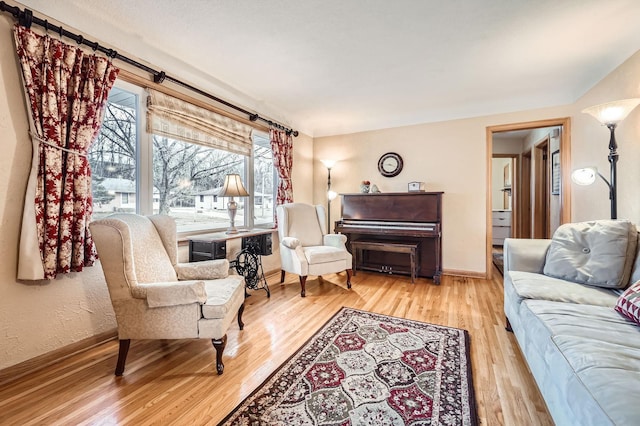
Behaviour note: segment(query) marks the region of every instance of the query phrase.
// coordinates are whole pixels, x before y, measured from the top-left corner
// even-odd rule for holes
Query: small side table
[[[235,234],[217,233],[194,237],[189,240],[189,261],[197,261],[226,258],[226,242],[233,239],[242,238],[242,249],[235,259],[230,261],[230,266],[245,278],[245,288],[252,290],[264,289],[270,298],[270,291],[263,270],[261,256],[272,254],[272,229],[253,229],[244,231],[242,230]]]

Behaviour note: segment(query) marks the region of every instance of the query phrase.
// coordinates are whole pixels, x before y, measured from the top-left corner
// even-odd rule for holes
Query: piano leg
[[[285,272],[286,271],[282,270],[281,271],[280,283],[283,283],[285,278]]]
[[[347,269],[346,271],[347,277],[347,285],[348,289],[350,289],[352,288],[351,281],[352,271],[351,269]]]
[[[441,275],[438,271],[433,277],[434,282],[436,285],[440,285],[441,281]]]
[[[301,297],[305,297],[306,295],[305,291],[305,287],[307,276],[300,276],[301,292]]]

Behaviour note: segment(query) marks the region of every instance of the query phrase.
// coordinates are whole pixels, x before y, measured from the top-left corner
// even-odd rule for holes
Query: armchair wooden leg
[[[306,296],[305,287],[307,276],[300,276],[301,292],[301,297],[305,297]]]
[[[216,351],[216,368],[218,375],[223,374],[224,369],[224,365],[222,359],[223,352],[226,345],[227,339],[226,333],[221,339],[212,339],[212,343]]]
[[[244,309],[244,302],[240,307],[238,311],[238,316],[237,316],[239,328],[241,330],[243,330],[244,326],[244,324],[242,320],[242,316]]]
[[[505,316],[506,326],[505,325],[505,330],[509,332],[513,332],[509,319]]]
[[[281,270],[280,283],[283,283],[285,278],[285,271],[283,270]]]
[[[346,271],[347,277],[347,285],[348,289],[351,289],[352,286],[351,283],[352,270],[351,269],[347,269]]]
[[[123,339],[119,341],[119,351],[116,369],[114,374],[117,376],[122,376],[125,368],[125,364],[128,352],[130,345],[130,339]]]

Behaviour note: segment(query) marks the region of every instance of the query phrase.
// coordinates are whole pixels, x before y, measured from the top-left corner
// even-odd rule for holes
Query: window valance
[[[251,137],[252,127],[228,117],[216,113],[152,89],[147,89],[149,93],[147,104],[147,132],[168,137],[248,156],[252,154],[252,141]]]

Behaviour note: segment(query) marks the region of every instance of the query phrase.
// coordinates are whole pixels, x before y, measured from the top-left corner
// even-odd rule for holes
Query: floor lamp
[[[230,225],[226,233],[229,234],[239,233],[234,223],[237,210],[237,204],[233,197],[245,197],[249,195],[243,185],[239,174],[229,174],[226,175],[223,187],[218,194],[219,197],[230,197],[227,205],[230,221]]]
[[[596,105],[585,109],[581,112],[591,115],[610,130],[609,152],[608,159],[610,166],[610,178],[608,180],[593,167],[583,168],[575,170],[572,174],[572,180],[576,183],[582,185],[591,185],[596,179],[597,175],[609,186],[609,191],[611,219],[617,219],[617,163],[618,159],[617,146],[615,135],[615,130],[618,123],[625,119],[628,115],[636,106],[640,104],[640,98],[632,98]]]
[[[328,233],[331,233],[331,221],[330,217],[331,211],[331,201],[337,197],[337,193],[331,190],[331,171],[332,167],[336,164],[336,160],[321,160],[327,169],[328,173],[327,187],[327,229]]]

